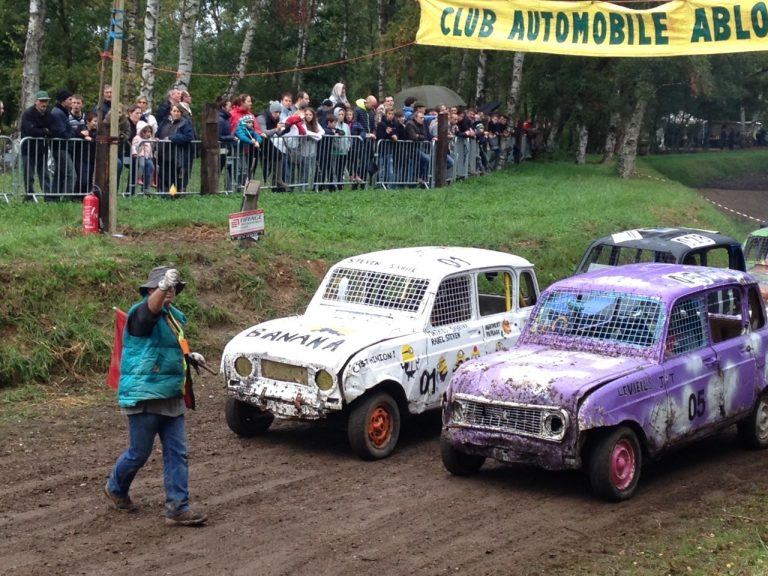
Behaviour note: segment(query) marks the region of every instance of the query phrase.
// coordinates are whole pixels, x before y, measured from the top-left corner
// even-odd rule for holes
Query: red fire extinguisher
[[[83,213],[82,217],[83,225],[83,229],[86,234],[97,233],[100,231],[99,220],[99,200],[98,196],[90,192],[83,200]]]

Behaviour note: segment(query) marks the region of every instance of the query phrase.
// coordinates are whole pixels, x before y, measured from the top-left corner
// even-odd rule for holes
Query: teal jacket
[[[118,394],[118,404],[122,407],[134,407],[139,401],[182,397],[185,380],[185,362],[177,335],[170,327],[168,317],[169,313],[184,327],[187,321],[186,316],[179,310],[171,305],[170,309],[164,307],[149,337],[137,337],[129,334],[127,324],[123,336],[123,348],[121,360],[121,373]],[[128,318],[132,314],[143,301],[133,305],[128,313]]]

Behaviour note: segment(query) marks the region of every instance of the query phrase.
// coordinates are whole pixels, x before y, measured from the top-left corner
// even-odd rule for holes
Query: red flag
[[[108,376],[106,382],[109,387],[114,390],[118,389],[120,377],[120,367],[123,344],[123,334],[127,319],[127,313],[115,307],[116,316],[115,321],[115,332],[110,366]]]

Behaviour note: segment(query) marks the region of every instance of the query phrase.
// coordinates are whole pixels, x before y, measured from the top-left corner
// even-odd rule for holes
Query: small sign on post
[[[229,231],[231,239],[238,240],[252,239],[257,240],[260,235],[264,234],[264,213],[263,209],[258,209],[229,214]]]

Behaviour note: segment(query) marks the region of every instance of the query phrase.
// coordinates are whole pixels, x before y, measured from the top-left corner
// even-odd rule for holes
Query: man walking
[[[160,436],[163,452],[166,523],[171,525],[196,526],[204,524],[208,518],[205,514],[192,511],[189,504],[187,447],[184,415],[186,408],[184,392],[188,365],[205,365],[202,355],[190,352],[184,333],[188,318],[173,305],[176,295],[185,289],[178,270],[162,266],[152,270],[146,283],[138,288],[143,299],[132,306],[128,313],[123,339],[118,402],[129,421],[129,447],[117,460],[104,489],[106,495],[115,509],[132,512],[137,509],[128,494],[132,481],[151,454],[155,436]]]

